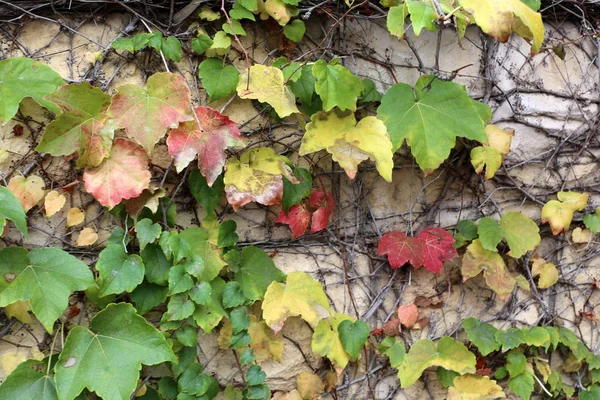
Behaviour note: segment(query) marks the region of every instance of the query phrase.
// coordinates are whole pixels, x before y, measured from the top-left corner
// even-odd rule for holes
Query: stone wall
[[[558,319],[577,333],[594,352],[598,350],[600,335],[597,322],[581,316],[581,312],[600,313],[600,297],[593,283],[600,278],[600,247],[596,238],[584,244],[573,244],[569,234],[553,237],[547,227],[542,227],[543,241],[538,253],[560,267],[560,283],[545,292],[516,290],[506,303],[499,300],[479,277],[461,284],[460,258],[447,263],[441,276],[419,269],[390,270],[384,258],[376,255],[377,238],[389,230],[416,232],[429,225],[451,228],[461,219],[475,219],[485,216],[497,218],[504,212],[517,209],[539,222],[541,206],[560,190],[585,191],[591,195],[587,213],[600,205],[600,143],[598,133],[600,92],[597,42],[583,36],[577,25],[562,23],[549,25],[544,50],[531,58],[529,44],[517,37],[501,45],[470,28],[460,44],[451,30],[412,36],[414,48],[387,33],[384,19],[352,18],[326,46],[325,57],[337,56],[355,73],[374,80],[381,91],[399,81],[413,84],[421,73],[436,70],[445,75],[459,69],[455,81],[465,85],[473,97],[488,102],[494,110],[493,123],[516,130],[510,153],[495,178],[487,182],[472,172],[466,143],[460,142],[445,166],[425,177],[405,148],[396,155],[392,185],[385,182],[367,165],[352,182],[325,153],[313,157],[316,175],[335,193],[337,208],[332,225],[326,231],[292,240],[287,228],[273,224],[278,210],[251,205],[226,217],[237,221],[241,240],[275,253],[273,260],[284,272],[304,270],[323,282],[335,310],[353,314],[344,277],[345,267],[359,313],[374,328],[383,326],[399,305],[421,301],[421,315],[427,318],[425,327],[411,331],[409,340],[457,334],[461,320],[472,316],[501,328],[529,326]],[[162,69],[160,59],[143,55],[134,60],[107,51],[97,63],[94,52],[103,50],[121,31],[134,29],[130,15],[114,14],[96,21],[70,20],[80,34],[72,34],[49,21],[20,21],[0,29],[0,58],[26,55],[46,62],[72,83],[86,79],[110,92],[124,83],[142,83],[147,75]],[[67,161],[38,155],[31,151],[49,117],[33,103],[25,101],[18,118],[0,127],[0,147],[12,153],[0,167],[5,180],[20,172],[34,172],[45,179],[48,188],[63,186],[78,178]],[[29,246],[63,246],[93,264],[114,225],[113,219],[79,187],[69,198],[70,206],[86,210],[86,225],[99,230],[101,238],[92,249],[73,246],[82,227],[66,229],[64,212],[47,220],[38,208],[31,211]],[[297,373],[321,366],[310,353],[310,328],[299,321],[290,321],[285,328],[284,362],[266,362],[263,366],[273,390],[293,390]],[[237,100],[226,106],[225,113],[242,126],[250,141],[278,139],[297,149],[302,130],[296,123],[277,124],[258,112],[250,101]],[[395,373],[375,358],[369,367],[370,383],[378,398],[400,399],[445,398],[445,393],[432,373],[426,372],[424,381],[401,391]],[[0,354],[49,352],[49,339],[38,325],[28,326],[16,322],[0,340]],[[217,352],[216,334],[201,338],[202,363],[224,383],[241,379],[231,352]],[[256,63],[270,63],[279,53],[276,41],[254,24],[244,41]],[[368,390],[363,363],[340,376],[341,394],[348,397]],[[197,103],[206,104],[206,97],[195,76],[198,62],[186,59],[170,67],[187,78]],[[196,224],[203,214],[184,191],[180,193],[178,224],[183,227]],[[171,164],[164,143],[158,146],[151,158],[156,176]],[[318,24],[309,27],[309,37],[318,42],[323,30]],[[93,306],[80,303],[83,312],[78,323],[85,324]],[[172,190],[181,178],[171,172],[165,188]],[[565,48],[564,61],[551,48],[560,44]],[[24,125],[24,135],[14,136],[13,126]],[[234,50],[230,55],[241,69],[240,55]],[[7,240],[19,241],[19,235],[10,232]],[[225,100],[211,106],[218,109],[225,105]]]

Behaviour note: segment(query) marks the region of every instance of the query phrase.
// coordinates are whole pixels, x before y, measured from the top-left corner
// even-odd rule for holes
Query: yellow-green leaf
[[[299,316],[314,328],[320,320],[329,316],[331,312],[327,298],[320,283],[316,281],[307,274],[303,272],[293,272],[288,275],[286,284],[278,282],[273,282],[267,289],[262,306],[264,321],[276,332],[280,331],[286,319],[292,316]]]
[[[455,377],[453,382],[454,386],[449,387],[447,400],[491,400],[501,398],[507,398],[501,387],[497,384],[495,380],[491,380],[490,377],[470,374]]]
[[[459,0],[459,4],[470,14],[474,17],[476,24],[486,33],[501,42],[506,42],[509,38],[512,32],[526,39],[532,40],[532,52],[537,53],[540,49],[544,36],[544,26],[542,20],[541,14],[534,11],[526,5],[521,0]]]
[[[560,192],[557,194],[558,200],[552,200],[545,204],[541,212],[542,223],[549,223],[554,235],[557,235],[563,231],[567,231],[573,218],[574,212],[583,210],[587,204],[589,195],[584,193],[570,192]]]
[[[541,289],[545,289],[550,287],[554,285],[558,280],[559,276],[558,271],[556,267],[553,263],[548,262],[542,258],[536,258],[532,260],[532,274],[534,277],[539,275],[538,288]]]
[[[287,86],[284,85],[284,77],[282,72],[279,68],[266,66],[258,64],[250,67],[250,74],[247,69],[240,75],[240,79],[237,88],[237,92],[241,99],[255,99],[270,104],[278,115],[282,118],[298,112],[295,102],[295,98]]]
[[[303,138],[299,153],[303,155],[326,149],[335,161],[339,162],[351,179],[355,178],[359,163],[370,158],[376,163],[377,170],[384,179],[391,183],[392,178],[393,160],[392,145],[385,124],[374,116],[365,117],[357,124],[353,112],[342,113],[337,111],[330,112],[318,112],[311,117],[311,121],[306,127],[306,133]]]
[[[353,321],[353,318],[345,314],[336,313],[329,319],[320,321],[314,331],[311,344],[312,350],[315,354],[323,357],[327,357],[331,362],[339,375],[347,365],[349,361],[349,356],[344,347],[339,337],[338,328],[341,323],[346,320]]]
[[[472,149],[470,155],[472,164],[478,174],[482,173],[485,166],[485,179],[491,179],[500,167],[502,162],[502,155],[495,149],[489,146],[479,146]]]

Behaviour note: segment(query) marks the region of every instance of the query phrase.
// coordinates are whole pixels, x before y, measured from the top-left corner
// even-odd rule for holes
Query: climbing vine
[[[385,182],[393,181],[394,154],[406,145],[423,173],[429,174],[447,161],[459,138],[471,147],[470,160],[476,172],[491,180],[510,150],[513,131],[490,124],[491,107],[471,97],[463,86],[453,82],[456,71],[445,77],[420,65],[422,74],[414,86],[400,81],[381,94],[373,81],[359,78],[337,59],[315,59],[313,50],[300,59],[278,58],[267,64],[252,63],[240,39],[256,18],[277,22],[286,40],[301,44],[307,30],[296,0],[238,0],[230,7],[217,10],[204,5],[197,15],[199,21],[221,25],[212,35],[202,23],[191,26],[195,37],[184,41],[152,29],[112,41],[112,49],[127,58],[154,51],[166,70],[149,76],[144,86],[122,85],[111,95],[85,81],[68,84],[49,66],[25,57],[0,60],[0,121],[14,118],[23,99],[30,98],[54,115],[34,150],[73,161],[86,191],[119,222],[97,259],[89,265],[60,248],[12,246],[0,250],[0,307],[26,323],[29,309],[53,339],[49,354],[20,363],[0,386],[0,398],[80,399],[92,392],[102,399],[213,399],[220,393],[227,399],[268,399],[272,395],[260,363],[284,358],[282,330],[289,318],[301,318],[312,330],[311,348],[315,356],[326,358],[331,368],[325,374],[302,373],[290,398],[312,398],[337,387],[337,378],[351,363],[368,363],[370,347],[397,369],[401,387],[413,386],[425,370],[434,366],[451,399],[506,397],[501,381],[515,394],[528,400],[537,386],[550,397],[573,396],[577,389],[562,377],[578,373],[580,400],[600,396],[600,360],[567,328],[550,326],[501,330],[470,317],[461,324],[466,336],[410,341],[407,331],[421,322],[416,305],[400,305],[396,317],[372,330],[361,318],[333,310],[321,283],[303,271],[284,274],[265,251],[255,246],[240,246],[236,223],[214,211],[223,199],[236,211],[250,203],[274,207],[278,223],[288,225],[293,238],[327,229],[336,208],[333,193],[313,169],[317,155],[329,154],[350,179],[372,165]],[[453,233],[431,225],[414,236],[400,231],[385,232],[378,243],[378,255],[387,256],[389,268],[420,267],[439,275],[447,261],[459,258],[464,282],[480,274],[502,302],[508,300],[516,288],[546,290],[558,281],[557,267],[535,253],[541,241],[537,224],[523,213],[511,211],[497,219],[462,220]],[[514,33],[530,41],[532,55],[542,50],[544,29],[536,0],[385,0],[389,34],[408,41],[404,32],[453,28],[461,41],[469,24],[503,43]],[[274,121],[297,120],[303,132],[298,151],[252,144],[225,111],[194,103],[192,93],[183,76],[170,72],[169,61],[178,62],[184,57],[198,57],[200,86],[212,102],[225,99],[253,99]],[[16,176],[0,189],[0,226],[7,232],[11,223],[27,239],[27,212],[40,205],[48,218],[64,208],[70,185],[47,192],[40,176]],[[149,158],[160,141],[165,141],[173,167],[205,213],[197,226],[179,230],[175,225],[177,191],[155,185]],[[218,332],[218,347],[234,352],[243,384],[220,382],[198,363],[198,336]],[[574,213],[585,210],[589,197],[584,193],[561,192],[542,209],[542,223],[549,223],[555,236],[569,229]],[[83,296],[99,309],[87,326],[64,326],[76,313],[70,303],[71,296]],[[584,216],[578,235],[600,233],[600,211]],[[72,207],[67,214],[67,227],[78,226],[84,221],[84,211]],[[78,246],[94,245],[99,235],[87,227],[80,232]],[[233,48],[244,54],[245,67],[237,68],[227,57]],[[550,368],[549,358],[555,354],[567,360],[561,371]],[[345,17],[365,3],[346,1]],[[141,366],[164,366],[158,376],[144,371]],[[159,310],[159,322],[152,325],[146,315]],[[302,157],[311,167],[296,165],[295,158]],[[58,340],[63,341],[60,352],[53,351]]]

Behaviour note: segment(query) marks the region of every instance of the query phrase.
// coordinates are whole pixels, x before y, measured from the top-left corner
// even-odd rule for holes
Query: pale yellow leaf
[[[4,162],[8,161],[10,153],[5,149],[0,149],[0,164],[4,163]]]
[[[575,243],[589,243],[591,240],[593,235],[591,231],[588,229],[583,229],[580,227],[578,227],[573,230],[572,235],[572,241]]]
[[[511,142],[515,134],[515,131],[511,129],[503,129],[495,125],[489,125],[486,126],[485,130],[488,141],[489,146],[497,150],[500,154],[505,155],[510,151]]]
[[[29,313],[30,309],[31,311],[29,300],[22,301],[16,301],[16,302],[6,306],[4,309],[6,313],[6,315],[10,318],[14,317],[18,320],[23,323],[30,324],[33,322],[32,317]]]
[[[458,376],[453,380],[454,385],[449,388],[447,400],[490,400],[502,398],[507,398],[501,387],[497,384],[495,380],[491,380],[490,377],[471,374],[465,374],[467,375]]]
[[[81,247],[93,245],[97,240],[98,239],[98,235],[96,231],[92,228],[84,228],[80,233],[76,243],[76,246]]]
[[[66,226],[68,227],[75,226],[80,224],[84,221],[85,217],[85,213],[78,208],[72,208],[68,211],[67,216],[67,221]]]
[[[5,353],[0,359],[0,363],[4,372],[6,376],[10,375],[18,366],[21,363],[27,360],[26,354],[20,353],[14,353]]]
[[[316,374],[311,372],[302,372],[297,378],[297,388],[300,395],[302,399],[307,400],[311,400],[317,398],[320,394],[324,392],[324,384],[320,377]]]
[[[44,203],[46,217],[51,217],[63,208],[66,202],[66,198],[65,195],[61,194],[57,191],[53,190],[48,193],[45,198]]]
[[[8,187],[20,202],[25,212],[28,211],[39,203],[44,197],[45,191],[44,193],[45,185],[43,180],[40,176],[32,175],[27,178],[20,176],[13,177],[9,182]]]
[[[537,257],[532,260],[532,274],[534,277],[539,276],[538,287],[540,289],[544,289],[548,288],[552,286],[557,282],[559,277],[558,270],[554,264],[548,262],[542,258]]]

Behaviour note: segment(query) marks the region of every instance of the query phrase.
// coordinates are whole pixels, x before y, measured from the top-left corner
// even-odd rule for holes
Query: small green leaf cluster
[[[128,37],[120,37],[116,39],[111,43],[111,47],[116,50],[126,50],[132,54],[149,47],[163,54],[165,58],[178,62],[181,60],[182,52],[182,45],[180,40],[173,36],[164,37],[160,31],[153,31],[150,33],[139,33],[130,38]]]

